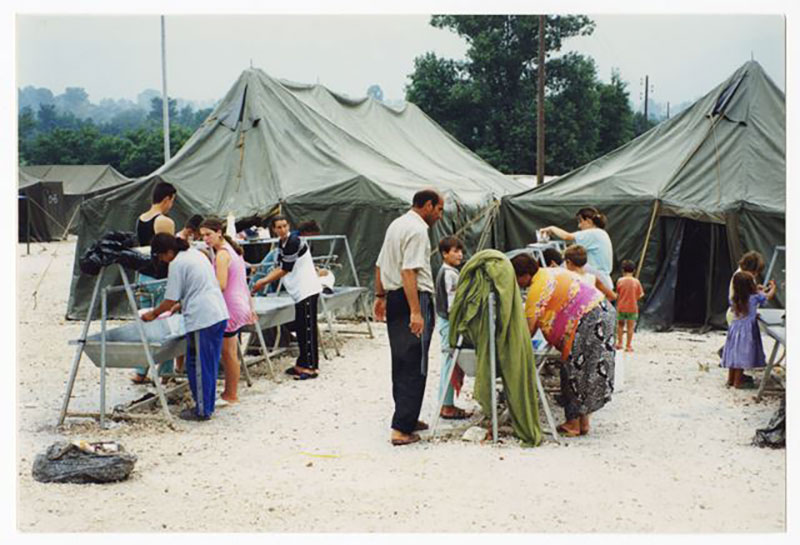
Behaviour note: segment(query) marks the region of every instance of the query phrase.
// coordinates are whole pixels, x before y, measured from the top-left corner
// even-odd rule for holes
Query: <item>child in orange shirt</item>
[[[622,264],[623,277],[617,280],[617,338],[616,349],[622,349],[623,331],[623,327],[626,326],[627,332],[627,340],[625,352],[633,352],[632,341],[635,324],[638,318],[638,300],[644,296],[644,292],[639,280],[633,276],[635,266],[633,262],[629,260],[624,260]]]

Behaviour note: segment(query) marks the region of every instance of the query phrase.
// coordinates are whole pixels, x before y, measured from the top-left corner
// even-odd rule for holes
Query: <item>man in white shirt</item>
[[[391,441],[393,445],[405,445],[419,441],[419,436],[413,432],[428,428],[426,424],[418,420],[423,398],[427,373],[429,347],[434,325],[433,280],[430,263],[431,248],[428,228],[441,218],[444,206],[444,197],[434,190],[426,189],[414,194],[411,210],[393,221],[388,228],[376,265],[374,314],[377,320],[386,320],[391,352],[393,395],[395,409],[392,421]]]

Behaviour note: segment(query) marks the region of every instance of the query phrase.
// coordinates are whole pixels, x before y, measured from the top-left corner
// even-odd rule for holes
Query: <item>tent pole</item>
[[[170,139],[169,128],[170,124],[169,117],[169,100],[167,92],[166,48],[165,45],[165,20],[163,14],[160,18],[161,36],[162,94],[162,125],[163,137],[164,159],[165,165],[170,159]]]
[[[655,199],[654,203],[653,210],[645,241],[639,261],[635,277],[639,278],[640,274],[648,247],[659,206],[659,201]]]
[[[61,238],[62,240],[66,240],[70,228],[74,220],[78,213],[80,208],[80,203],[76,208],[65,229],[63,233]]]
[[[27,212],[26,213],[27,217],[26,228],[26,235],[27,255],[30,255],[30,232],[31,218],[30,201],[30,197],[25,197],[26,204],[26,208]]]

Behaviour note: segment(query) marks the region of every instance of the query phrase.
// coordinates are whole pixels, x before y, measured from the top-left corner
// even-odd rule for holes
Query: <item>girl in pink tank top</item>
[[[238,403],[238,384],[241,364],[238,354],[238,333],[241,328],[254,322],[255,316],[252,309],[251,299],[246,278],[246,267],[240,247],[224,234],[222,221],[214,219],[207,219],[201,225],[200,231],[205,243],[215,251],[215,261],[214,266],[227,308],[229,316],[223,339],[222,357],[225,379],[225,388],[220,397],[230,403]]]

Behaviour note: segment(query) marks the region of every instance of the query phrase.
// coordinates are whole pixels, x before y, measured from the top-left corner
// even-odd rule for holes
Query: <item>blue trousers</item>
[[[196,403],[196,411],[199,416],[207,417],[211,415],[214,410],[217,379],[222,346],[223,334],[228,320],[223,320],[213,325],[199,330],[187,333],[187,340],[186,371],[192,395]],[[199,352],[199,366],[196,362],[198,350]]]

